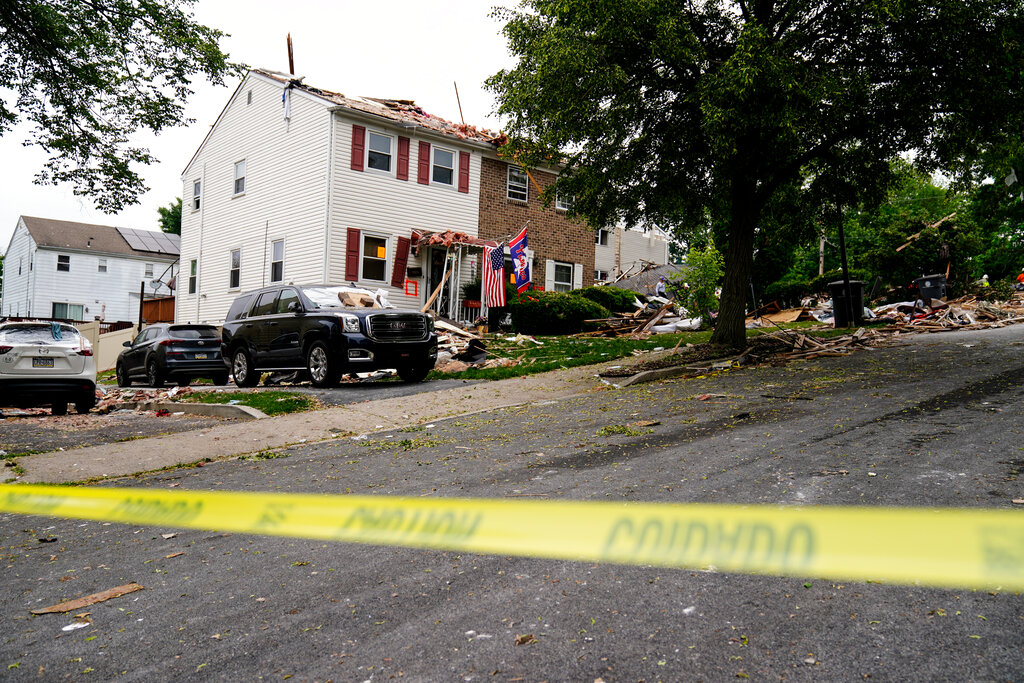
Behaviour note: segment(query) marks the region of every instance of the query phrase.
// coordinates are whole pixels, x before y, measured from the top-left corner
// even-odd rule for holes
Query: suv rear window
[[[253,294],[244,294],[235,299],[230,308],[227,315],[226,320],[233,320],[247,317],[248,310],[253,297]]]
[[[6,341],[28,342],[45,344],[57,342],[79,337],[79,333],[76,328],[66,325],[56,323],[51,325],[44,324],[18,325],[11,325],[0,328],[0,337]]]
[[[168,328],[168,335],[174,337],[181,339],[212,339],[219,338],[220,334],[216,328],[203,326],[175,326]]]

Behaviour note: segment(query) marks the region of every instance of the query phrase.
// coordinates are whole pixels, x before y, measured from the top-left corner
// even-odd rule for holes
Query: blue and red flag
[[[514,268],[514,274],[517,290],[520,293],[526,290],[530,284],[531,278],[529,263],[526,251],[528,246],[527,235],[527,229],[525,226],[518,235],[510,241],[510,255]]]

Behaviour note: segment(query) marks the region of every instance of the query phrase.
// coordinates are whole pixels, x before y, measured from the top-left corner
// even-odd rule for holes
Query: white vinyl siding
[[[426,273],[430,265],[423,260],[424,249],[418,257],[409,252],[408,267],[422,267],[424,275],[413,279],[414,285],[395,287],[391,286],[397,237],[409,238],[413,229],[436,231],[453,230],[477,237],[479,217],[480,153],[468,147],[461,150],[454,145],[447,146],[433,138],[425,139],[431,146],[430,166],[433,172],[433,149],[438,146],[454,150],[454,185],[458,186],[459,151],[470,152],[470,193],[446,191],[444,186],[419,184],[418,177],[420,139],[395,128],[395,153],[393,170],[397,168],[397,136],[410,137],[409,176],[406,181],[376,173],[351,170],[352,125],[366,125],[339,113],[334,124],[330,223],[331,227],[329,272],[327,278],[330,283],[346,283],[347,228],[360,230],[360,242],[367,235],[389,237],[384,281],[357,281],[352,284],[385,289],[392,304],[419,308],[430,294],[426,289]],[[463,263],[464,270],[473,258],[467,255]],[[360,243],[360,271],[363,253]]]
[[[232,184],[234,162],[246,159],[246,198],[239,202],[226,192],[204,192],[200,211],[182,213],[181,261],[186,279],[191,260],[197,260],[196,285],[193,294],[183,282],[176,299],[176,321],[221,323],[237,293],[229,288],[231,262],[227,255],[241,244],[245,249],[245,267],[240,270],[240,290],[246,291],[270,284],[272,241],[283,239],[286,243],[283,266],[284,277],[300,285],[323,282],[324,230],[330,114],[323,103],[296,89],[291,90],[291,123],[284,122],[281,104],[283,86],[255,73],[247,76],[182,177],[186,192],[192,193],[191,181],[200,176],[208,189]],[[252,105],[247,105],[247,92],[253,91]],[[214,255],[203,259],[200,254]]]

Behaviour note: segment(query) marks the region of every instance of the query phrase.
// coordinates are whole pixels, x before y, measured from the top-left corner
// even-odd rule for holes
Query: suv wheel
[[[425,366],[407,366],[398,368],[397,372],[402,381],[409,383],[417,383],[423,381],[431,369]]]
[[[154,388],[159,388],[163,386],[163,378],[155,359],[150,359],[147,364],[146,368],[147,372],[147,383]]]
[[[118,387],[126,387],[131,386],[132,382],[123,363],[118,362],[116,368],[116,382]]]
[[[312,384],[319,388],[331,386],[337,382],[338,373],[333,360],[324,342],[318,341],[312,344],[307,353],[307,360],[306,365]]]
[[[97,403],[95,392],[84,392],[75,399],[75,409],[77,413],[82,414],[88,413]]]
[[[235,384],[240,387],[250,387],[255,386],[258,382],[259,376],[253,367],[251,359],[248,353],[244,349],[240,348],[234,352],[232,359],[232,372]]]

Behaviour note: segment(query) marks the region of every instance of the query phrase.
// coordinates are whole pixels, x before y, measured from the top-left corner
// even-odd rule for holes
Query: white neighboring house
[[[179,236],[164,233],[25,216],[20,216],[4,258],[3,296],[0,300],[0,317],[59,318],[74,321],[132,321],[138,319],[140,290],[145,282],[145,297],[173,295],[170,287],[177,271]]]
[[[644,231],[637,228],[625,228],[621,225],[611,229],[603,229],[595,231],[595,282],[609,282],[615,280],[622,273],[639,273],[644,264],[664,265],[669,263],[669,241],[665,235],[655,230]]]
[[[220,323],[237,294],[277,282],[300,284],[351,284],[373,290],[384,289],[391,304],[419,308],[429,297],[438,250],[444,256],[445,247],[418,249],[413,237],[451,231],[474,241],[478,235],[481,156],[493,152],[493,134],[431,116],[410,101],[354,98],[306,85],[292,75],[251,69],[239,85],[182,174],[184,191],[181,250],[181,276],[176,301],[176,321]]]

